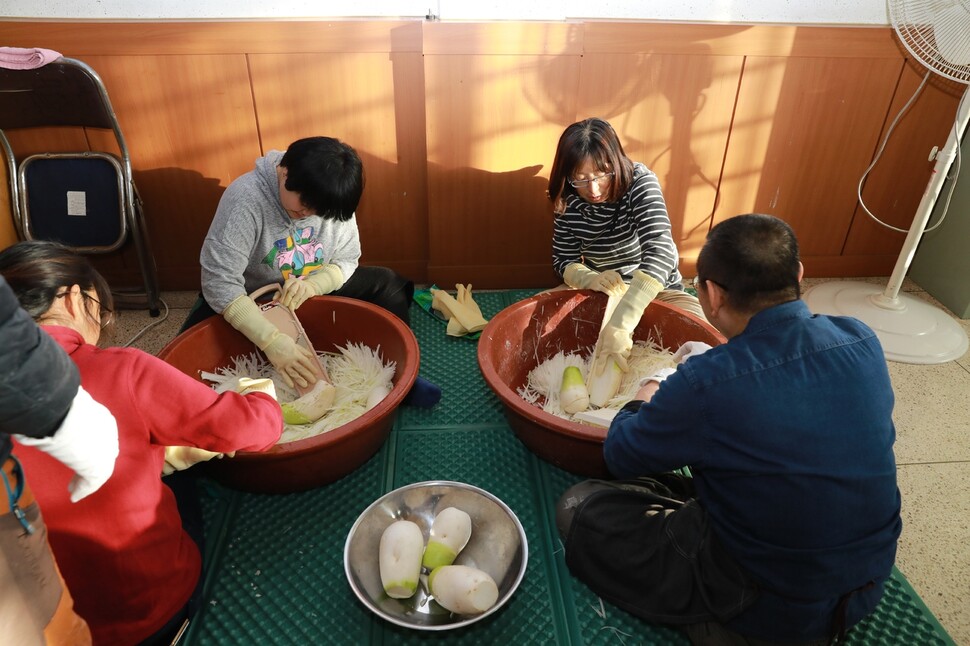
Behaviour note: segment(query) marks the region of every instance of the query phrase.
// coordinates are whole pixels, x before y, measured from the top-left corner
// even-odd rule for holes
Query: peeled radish
[[[607,362],[606,366],[602,373],[598,375],[594,374],[595,368],[591,367],[588,381],[589,403],[598,407],[602,407],[617,394],[622,381],[623,373],[615,361],[611,358]]]
[[[369,411],[383,401],[390,392],[390,390],[385,384],[381,384],[374,387],[368,394],[366,402],[365,409]]]
[[[288,424],[310,424],[322,418],[331,408],[335,399],[336,389],[332,384],[321,379],[316,382],[311,390],[297,399],[281,405],[284,421]]]
[[[560,392],[560,404],[563,411],[570,414],[578,413],[587,409],[589,405],[589,394],[582,377],[582,374],[579,368],[575,366],[567,366],[563,373]]]
[[[498,589],[496,583],[487,573],[472,567],[457,565],[448,565],[435,568],[430,574],[428,584],[434,599],[445,609],[458,614],[479,614],[486,611],[494,605],[498,598]]]
[[[419,526],[412,521],[400,520],[388,526],[382,534],[379,549],[379,566],[382,585],[389,597],[400,599],[412,596],[416,591],[421,570],[421,562],[424,545],[423,535]]]
[[[470,516],[465,512],[453,507],[449,507],[444,509],[436,515],[431,528],[429,541],[423,557],[422,565],[429,569],[452,564],[460,551],[467,545],[471,535],[472,525]]]

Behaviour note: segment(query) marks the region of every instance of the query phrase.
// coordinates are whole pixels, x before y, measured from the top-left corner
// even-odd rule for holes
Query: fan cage
[[[937,41],[937,31],[943,29],[952,36],[957,33],[964,49],[970,41],[970,0],[889,0],[890,21],[905,48],[924,65],[943,76],[964,84],[970,84],[970,63],[957,63],[949,60],[939,51],[942,49]],[[947,24],[942,24],[944,11],[946,15]]]

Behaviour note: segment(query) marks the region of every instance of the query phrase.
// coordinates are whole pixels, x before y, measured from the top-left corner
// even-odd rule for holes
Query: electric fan
[[[877,286],[857,281],[832,282],[819,285],[806,292],[805,301],[813,312],[852,316],[863,321],[876,332],[888,359],[905,363],[928,364],[942,363],[961,357],[968,349],[968,338],[962,327],[947,313],[915,297],[898,293],[952,163],[956,157],[970,114],[969,87],[959,104],[956,120],[946,143],[937,156],[933,173],[919,205],[886,288],[880,291]],[[890,21],[899,39],[910,53],[931,71],[964,84],[970,84],[970,0],[888,0]]]

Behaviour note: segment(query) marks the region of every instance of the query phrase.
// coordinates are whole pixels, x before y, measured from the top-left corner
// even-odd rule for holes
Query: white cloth
[[[53,457],[74,471],[75,475],[68,487],[72,503],[76,502],[100,488],[111,476],[119,450],[117,423],[111,412],[93,398],[80,386],[66,418],[53,436],[45,438],[34,438],[18,435],[13,436],[22,445],[35,447]]]

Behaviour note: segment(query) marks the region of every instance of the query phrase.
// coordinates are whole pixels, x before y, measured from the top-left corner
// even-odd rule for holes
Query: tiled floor
[[[904,527],[897,558],[897,566],[957,644],[970,644],[970,562],[970,447],[970,352],[955,361],[934,366],[888,363],[896,395],[895,417],[897,433],[896,453],[900,489],[902,493]],[[123,311],[110,344],[125,344],[148,324],[156,323],[130,345],[155,354],[175,336],[196,298],[196,292],[168,292],[162,295],[169,309],[166,320],[151,319],[146,311]],[[902,289],[938,305],[934,299],[907,278]],[[807,278],[805,288],[823,281]],[[970,333],[970,320],[962,320],[961,325]],[[872,278],[873,283],[885,284],[885,278]]]

